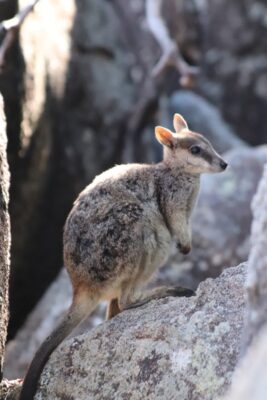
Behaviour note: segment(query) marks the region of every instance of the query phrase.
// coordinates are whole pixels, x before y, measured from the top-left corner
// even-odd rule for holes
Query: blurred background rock
[[[191,65],[199,65],[199,74],[192,89],[185,90],[179,82],[179,72],[173,67],[166,68],[157,78],[150,74],[161,55],[161,50],[147,25],[144,0],[102,0],[64,1],[40,0],[33,11],[24,21],[18,38],[9,50],[0,72],[0,89],[4,97],[7,120],[8,154],[11,173],[11,200],[10,207],[12,234],[9,339],[14,336],[49,285],[56,277],[62,266],[62,231],[65,219],[77,194],[95,175],[117,163],[126,162],[151,162],[160,160],[161,151],[154,138],[153,128],[157,124],[167,124],[170,128],[173,112],[181,112],[187,119],[190,127],[206,135],[220,152],[225,152],[231,166],[224,175],[204,177],[198,206],[193,221],[193,252],[187,257],[175,256],[157,277],[157,281],[184,283],[194,287],[207,276],[215,277],[227,266],[235,265],[246,260],[250,249],[249,239],[251,220],[250,204],[267,159],[266,140],[267,55],[266,30],[267,7],[265,1],[187,0],[163,0],[162,16],[184,59]],[[3,0],[0,4],[0,19],[5,21],[30,2],[26,0]]]

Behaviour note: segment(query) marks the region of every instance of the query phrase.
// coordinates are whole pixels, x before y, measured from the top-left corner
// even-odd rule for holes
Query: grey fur
[[[222,170],[219,164],[222,159],[203,136],[189,131],[177,113],[174,118],[174,126],[182,129],[174,134],[162,127],[156,127],[156,133],[158,140],[164,143],[164,161],[158,164],[132,164],[116,166],[98,176],[79,196],[66,222],[64,233],[64,256],[65,264],[75,286],[81,284],[89,290],[96,290],[101,298],[110,300],[118,298],[120,310],[129,307],[132,302],[138,302],[144,299],[144,294],[138,293],[139,287],[148,281],[156,270],[164,264],[168,258],[173,240],[175,240],[182,252],[187,253],[191,247],[191,238],[189,225],[190,217],[199,191],[199,177],[201,172],[218,172]],[[196,157],[190,153],[191,146],[197,144],[203,149],[202,156]]]
[[[186,174],[179,170],[173,170],[162,163],[157,165],[143,165],[133,164],[117,166],[98,176],[79,196],[66,222],[64,233],[64,250],[65,264],[70,274],[74,274],[74,281],[77,275],[90,286],[94,285],[103,290],[103,297],[107,297],[104,292],[110,292],[110,287],[115,288],[111,298],[119,296],[122,284],[128,280],[134,280],[134,276],[142,283],[150,277],[153,272],[165,262],[169,254],[171,243],[174,236],[185,247],[189,245],[188,222],[199,186],[199,177]]]

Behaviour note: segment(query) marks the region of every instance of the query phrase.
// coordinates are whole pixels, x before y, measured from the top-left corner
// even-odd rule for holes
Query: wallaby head
[[[159,126],[155,127],[155,134],[158,141],[163,145],[164,151],[164,162],[171,167],[177,167],[182,169],[188,173],[196,174],[217,172],[221,172],[226,169],[227,163],[218,154],[208,140],[200,134],[190,131],[186,122],[180,114],[175,114],[173,121],[175,133],[171,132],[169,129]]]

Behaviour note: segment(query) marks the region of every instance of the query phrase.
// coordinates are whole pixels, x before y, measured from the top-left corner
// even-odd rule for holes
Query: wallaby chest
[[[184,213],[187,214],[191,214],[192,209],[196,201],[199,190],[199,177],[190,175],[180,171],[163,170],[160,175],[159,182],[159,188],[160,192],[159,197],[159,201],[162,212],[169,222],[178,214]],[[190,215],[187,215],[188,218]]]

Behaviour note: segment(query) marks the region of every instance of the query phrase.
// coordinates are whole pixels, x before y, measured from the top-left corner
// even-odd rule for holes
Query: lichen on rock
[[[132,399],[200,399],[211,400],[223,394],[230,383],[232,374],[238,358],[240,338],[243,324],[245,264],[234,268],[230,268],[215,280],[209,279],[199,285],[195,298],[169,298],[150,302],[145,306],[124,312],[93,330],[65,341],[52,355],[41,376],[40,387],[36,396],[36,400],[51,398],[55,400],[65,398],[84,400],[99,400],[115,398],[119,400]]]

